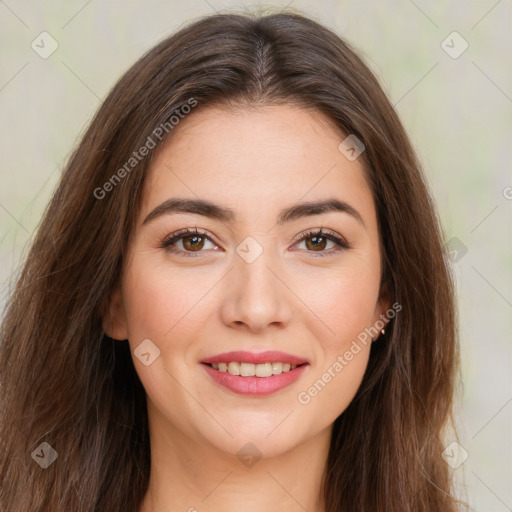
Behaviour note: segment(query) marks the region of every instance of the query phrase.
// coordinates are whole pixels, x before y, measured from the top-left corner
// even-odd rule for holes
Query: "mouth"
[[[302,358],[281,352],[269,351],[263,353],[233,352],[222,354],[203,360],[201,364],[205,370],[216,383],[237,394],[257,396],[265,396],[276,392],[294,383],[303,373],[310,364]]]

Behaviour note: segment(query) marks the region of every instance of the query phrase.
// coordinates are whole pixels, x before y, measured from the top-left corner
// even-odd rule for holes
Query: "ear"
[[[381,288],[380,295],[376,306],[374,318],[374,326],[378,320],[380,324],[384,323],[384,330],[390,319],[386,313],[391,307],[391,300],[388,288],[385,284]]]
[[[126,316],[122,299],[121,289],[118,286],[111,294],[108,299],[103,308],[102,323],[104,332],[111,338],[118,340],[125,340],[128,338],[128,334]]]

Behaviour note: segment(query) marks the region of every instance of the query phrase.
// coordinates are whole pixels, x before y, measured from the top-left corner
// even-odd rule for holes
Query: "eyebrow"
[[[175,213],[186,213],[200,215],[224,222],[232,223],[236,217],[235,213],[232,209],[218,205],[208,201],[200,199],[193,199],[173,198],[165,201],[153,209],[145,218],[142,224],[146,224],[159,217]],[[331,199],[300,203],[284,209],[280,213],[277,220],[278,225],[293,221],[304,217],[331,212],[342,212],[350,215],[358,221],[366,229],[364,221],[360,213],[352,206],[344,201],[333,198]]]

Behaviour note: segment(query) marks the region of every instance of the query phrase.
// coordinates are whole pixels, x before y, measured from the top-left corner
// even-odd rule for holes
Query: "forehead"
[[[273,105],[232,109],[224,107],[211,107],[199,108],[179,123],[156,156],[149,171],[143,196],[142,214],[174,196],[206,199],[233,208],[239,215],[239,220],[247,219],[252,215],[261,218],[292,203],[336,197],[356,205],[362,215],[374,217],[373,199],[365,175],[363,163],[360,159],[349,161],[337,148],[346,136],[323,114],[293,105]]]

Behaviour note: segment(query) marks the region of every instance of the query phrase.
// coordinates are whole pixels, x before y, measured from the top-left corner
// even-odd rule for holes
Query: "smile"
[[[204,359],[200,365],[212,380],[214,384],[218,385],[220,390],[226,390],[241,395],[261,397],[275,393],[291,385],[298,380],[310,365],[304,358],[277,351],[269,351],[257,353],[241,351],[220,354]]]
[[[214,363],[210,365],[214,370],[236,376],[249,377],[256,377],[263,378],[288,372],[297,368],[297,365],[293,364],[277,362],[270,362],[257,364],[236,362],[222,362],[218,363]]]

